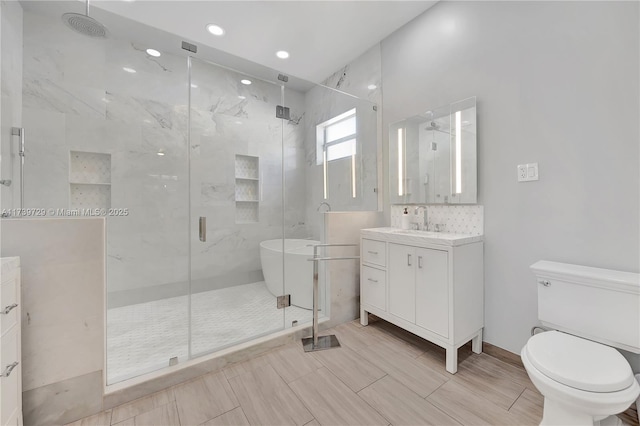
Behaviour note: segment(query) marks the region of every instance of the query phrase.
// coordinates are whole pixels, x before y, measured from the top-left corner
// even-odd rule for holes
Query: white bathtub
[[[283,239],[265,240],[260,243],[260,255],[263,273],[267,288],[275,297],[284,294],[291,294],[291,304],[306,309],[312,309],[313,285],[313,262],[306,260],[313,257],[313,248],[308,245],[320,244],[320,241],[299,239],[284,239],[284,277],[285,286],[283,290],[283,268],[282,261]]]

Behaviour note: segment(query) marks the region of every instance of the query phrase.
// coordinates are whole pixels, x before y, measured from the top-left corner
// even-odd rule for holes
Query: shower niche
[[[235,193],[236,215],[236,223],[255,223],[259,222],[259,199],[260,195],[259,166],[259,157],[243,155],[235,155]]]
[[[70,151],[69,172],[70,198],[70,209],[109,209],[111,205],[111,154],[76,151]]]

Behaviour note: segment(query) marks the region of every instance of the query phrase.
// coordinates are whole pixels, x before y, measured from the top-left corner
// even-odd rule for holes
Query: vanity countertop
[[[367,238],[381,239],[388,242],[411,244],[412,243],[417,244],[424,243],[451,246],[458,246],[475,242],[483,241],[483,235],[477,235],[454,233],[438,232],[411,230],[403,230],[399,228],[386,227],[376,228],[362,229],[361,232],[362,237]]]

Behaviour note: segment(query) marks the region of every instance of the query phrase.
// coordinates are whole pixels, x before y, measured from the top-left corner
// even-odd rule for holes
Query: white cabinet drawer
[[[17,304],[19,287],[17,279],[13,279],[8,281],[4,281],[0,286],[0,311],[9,310],[9,312],[5,314],[4,313],[0,314],[0,336],[2,336],[19,321],[17,306],[13,306]]]
[[[12,419],[20,417],[19,413],[21,409],[21,365],[17,364],[11,371],[8,377],[0,377],[0,425],[8,425]],[[14,327],[9,331],[0,340],[0,372],[6,372],[8,366],[20,361],[19,349],[20,339],[19,331],[18,327]]]
[[[386,310],[385,302],[386,300],[386,272],[378,269],[362,265],[361,288],[361,302],[365,304],[370,305],[382,310]]]
[[[385,242],[366,239],[362,239],[362,260],[367,263],[370,263],[381,266],[386,266],[386,244]]]

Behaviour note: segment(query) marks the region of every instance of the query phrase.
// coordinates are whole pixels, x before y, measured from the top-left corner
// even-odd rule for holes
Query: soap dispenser
[[[410,220],[407,207],[405,207],[401,219],[401,229],[405,230],[409,230],[410,228]]]

